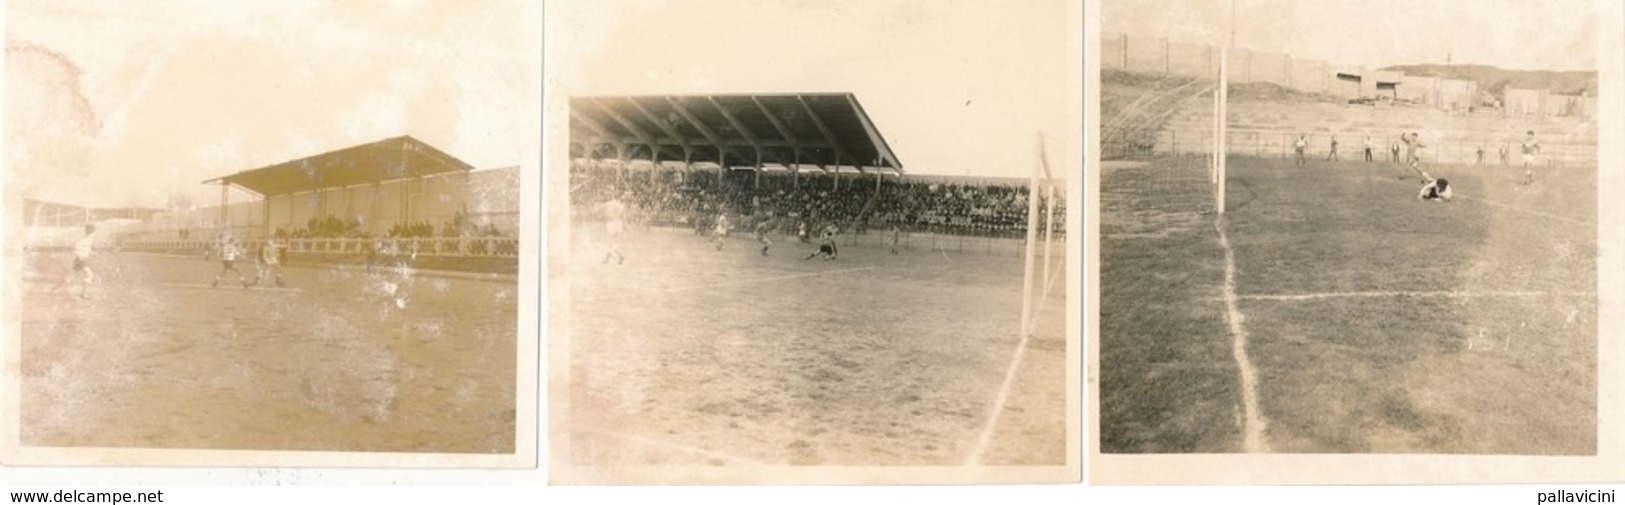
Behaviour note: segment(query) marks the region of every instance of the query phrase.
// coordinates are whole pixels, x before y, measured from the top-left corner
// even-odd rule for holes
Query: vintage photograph
[[[8,2],[6,7],[5,234],[7,280],[5,380],[16,396],[8,400],[5,464],[317,465],[511,466],[535,464],[535,323],[522,331],[520,311],[539,288],[521,282],[520,256],[535,233],[521,226],[522,200],[540,178],[520,173],[537,125],[526,114],[540,103],[528,95],[538,52],[520,47],[528,9],[519,3],[491,3],[474,10],[452,2],[230,3],[172,1],[122,5],[97,2]]]
[[[1094,87],[1098,197],[1091,219],[1098,220],[1098,343],[1097,450],[1103,454],[1191,454],[1230,453],[1590,456],[1599,454],[1599,94],[1599,56],[1602,8],[1595,1],[1497,2],[1198,0],[1102,0],[1099,5]]]
[[[1082,43],[1064,1],[946,4],[919,1],[707,2],[563,2],[549,5],[547,145],[552,406],[551,448],[555,482],[572,483],[1077,481],[1078,351],[1068,279],[1077,277],[1067,243],[1077,237],[1071,195],[1078,186],[1077,88],[1066,89]]]

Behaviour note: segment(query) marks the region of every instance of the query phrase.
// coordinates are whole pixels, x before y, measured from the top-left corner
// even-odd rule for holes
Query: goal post
[[[1045,134],[1038,131],[1035,142],[1035,156],[1028,186],[1024,263],[1023,298],[1019,336],[1025,338],[1031,335],[1037,319],[1041,313],[1040,307],[1045,303],[1054,278],[1062,273],[1062,269],[1052,268],[1056,257],[1052,252],[1056,246],[1055,237],[1058,183],[1051,170],[1047,153]],[[1042,267],[1037,265],[1042,260]]]
[[[1229,46],[1221,46],[1219,62],[1219,72],[1215,88],[1214,143],[1213,149],[1214,169],[1213,181],[1214,199],[1214,213],[1222,217],[1225,211],[1228,142],[1227,127],[1228,73]]]

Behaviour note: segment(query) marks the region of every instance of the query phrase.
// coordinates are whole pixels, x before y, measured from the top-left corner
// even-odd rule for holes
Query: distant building
[[[160,209],[136,207],[94,208],[29,199],[25,199],[23,213],[25,226],[34,227],[69,227],[76,228],[81,225],[114,219],[145,220],[164,212]]]
[[[1231,48],[1227,62],[1230,83],[1271,83],[1307,93],[1326,93],[1350,99],[1395,99],[1451,111],[1466,111],[1476,106],[1486,104],[1512,115],[1547,117],[1571,117],[1594,118],[1596,114],[1595,80],[1586,89],[1558,91],[1508,88],[1502,97],[1490,96],[1476,81],[1409,75],[1396,71],[1371,69],[1363,66],[1342,66],[1318,60],[1298,59],[1286,54],[1256,52],[1242,48]],[[1216,77],[1220,64],[1220,48],[1211,45],[1175,42],[1162,38],[1134,36],[1118,33],[1102,37],[1101,68],[1151,74],[1174,75],[1210,79]]]

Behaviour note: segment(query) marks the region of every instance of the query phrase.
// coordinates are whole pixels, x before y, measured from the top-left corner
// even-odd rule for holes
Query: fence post
[[[1170,74],[1171,68],[1170,54],[1171,50],[1171,43],[1169,39],[1163,38],[1164,46],[1164,74],[1166,75]]]

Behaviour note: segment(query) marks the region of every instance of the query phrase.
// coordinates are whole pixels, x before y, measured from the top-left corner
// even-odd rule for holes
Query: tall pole
[[[1211,113],[1210,124],[1210,133],[1211,137],[1207,139],[1210,145],[1210,154],[1208,168],[1210,179],[1210,184],[1217,184],[1218,175],[1217,148],[1216,138],[1220,119],[1220,107],[1219,88],[1223,86],[1223,80],[1218,75],[1214,75],[1215,79],[1215,86],[1213,90],[1213,102],[1210,108]],[[1226,56],[1221,46],[1219,54],[1219,68],[1223,68]]]
[[[1033,308],[1032,303],[1035,252],[1037,233],[1037,219],[1039,210],[1038,201],[1039,193],[1038,182],[1044,154],[1043,135],[1039,132],[1035,146],[1035,159],[1029,187],[1027,207],[1028,214],[1026,234],[1026,253],[1025,257],[1023,307],[1018,336],[1024,338],[1029,334],[1029,322]]]
[[[1227,67],[1228,47],[1223,51],[1226,55],[1221,58],[1220,76],[1217,95],[1219,112],[1217,119],[1216,146],[1215,157],[1217,165],[1215,196],[1215,210],[1217,214],[1221,215],[1225,212],[1226,174],[1227,159],[1226,140],[1227,129],[1226,120],[1227,113],[1228,81]]]
[[[1236,22],[1236,0],[1231,1],[1231,26],[1229,42],[1222,51],[1217,99],[1218,116],[1216,120],[1217,133],[1216,156],[1217,169],[1215,175],[1215,213],[1222,216],[1225,211],[1227,150],[1227,110],[1228,88],[1228,51],[1235,44]]]
[[[229,228],[230,225],[229,220],[228,183],[222,180],[221,187],[220,225],[223,228]]]

